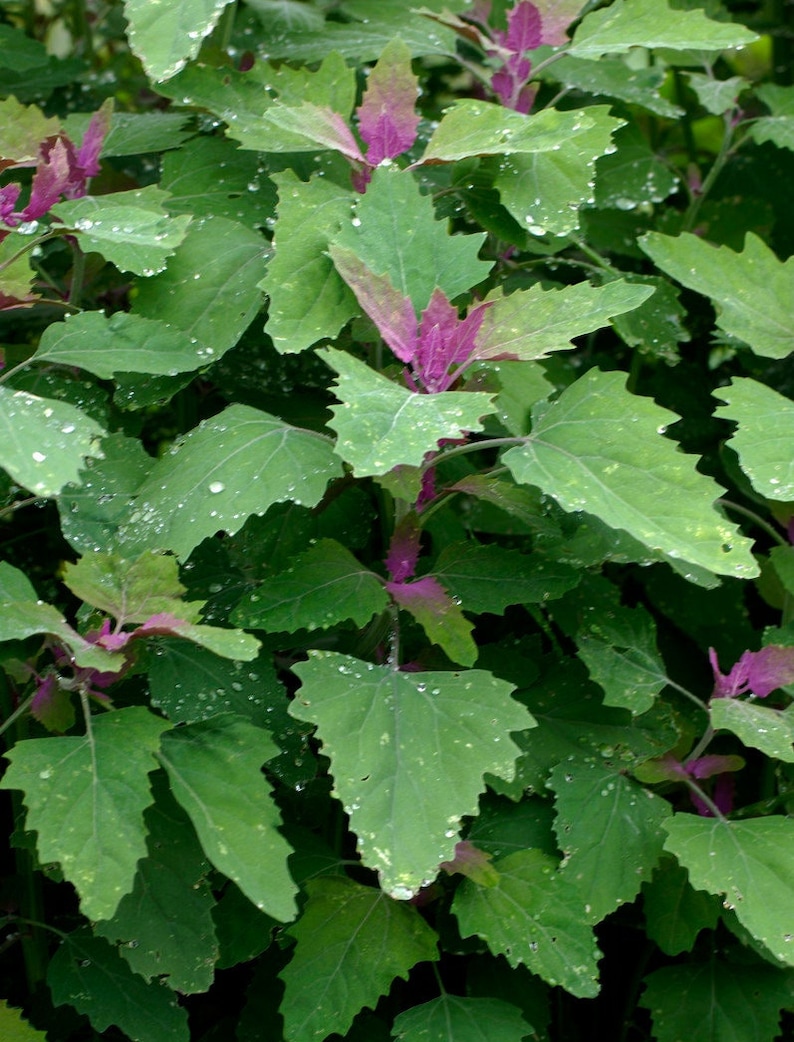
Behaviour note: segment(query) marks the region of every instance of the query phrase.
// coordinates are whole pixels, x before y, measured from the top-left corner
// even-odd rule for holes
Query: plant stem
[[[508,446],[524,444],[529,440],[528,436],[511,437],[488,439],[477,442],[472,442],[443,451],[431,460],[420,467],[422,473],[447,460],[457,456],[473,452]]]
[[[0,725],[0,735],[4,734],[8,729],[28,711],[35,695],[35,689],[24,701],[19,704],[16,708]]]
[[[686,756],[685,764],[693,761],[699,758],[711,742],[715,733],[711,725],[709,725],[700,740],[691,752]]]
[[[710,811],[714,817],[723,823],[727,823],[727,819],[707,794],[688,776],[682,779],[687,786]]]
[[[0,519],[9,516],[17,510],[36,503],[41,497],[37,496],[31,496],[25,499],[17,501],[4,508],[0,509]]]
[[[724,114],[724,133],[720,148],[708,173],[703,181],[699,192],[695,195],[685,213],[681,227],[681,231],[691,231],[694,226],[703,203],[707,197],[731,154],[731,147],[734,138],[733,111]]]
[[[775,528],[759,515],[755,512],[743,506],[725,498],[721,498],[716,501],[721,505],[743,515],[752,521],[758,527],[765,531],[777,544],[786,547],[790,545],[787,541]]]

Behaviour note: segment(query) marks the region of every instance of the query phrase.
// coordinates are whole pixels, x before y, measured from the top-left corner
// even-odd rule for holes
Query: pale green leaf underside
[[[59,862],[67,879],[74,884],[81,898],[81,911],[91,919],[110,919],[122,897],[132,889],[138,859],[145,855],[144,811],[151,801],[148,773],[156,767],[154,753],[167,723],[141,707],[131,707],[92,718],[91,732],[83,737],[61,737],[21,741],[5,755],[12,761],[1,787],[22,789],[27,810],[26,829],[38,833],[37,846],[40,862]]]
[[[34,357],[36,361],[49,361],[81,368],[104,379],[111,379],[117,372],[134,372],[158,375],[172,375],[197,369],[215,359],[196,339],[164,322],[125,312],[118,312],[108,319],[102,312],[86,311],[71,317],[68,322],[53,324],[45,330]]]
[[[438,998],[407,1010],[395,1018],[394,1026],[395,1038],[401,1042],[521,1042],[531,1029],[517,1007],[499,999],[489,998],[465,997],[446,993]]]
[[[642,238],[640,245],[659,267],[685,286],[710,298],[717,310],[717,325],[728,334],[746,342],[753,351],[765,357],[783,359],[794,350],[794,329],[791,322],[790,302],[794,297],[794,257],[782,263],[767,245],[751,231],[746,234],[744,251],[738,253],[725,246],[713,247],[694,234],[684,233],[676,238],[652,232]]]
[[[510,449],[503,458],[518,482],[536,485],[559,501],[566,511],[586,510],[616,529],[623,529],[652,549],[701,566],[715,573],[746,577],[758,574],[750,549],[751,544],[711,506],[721,491],[713,480],[695,471],[694,458],[686,456],[659,434],[676,417],[650,400],[627,393],[623,374],[592,369],[562,393],[559,399],[539,414],[526,445]]]
[[[189,215],[169,216],[162,206],[168,194],[154,185],[146,188],[94,197],[88,196],[57,204],[52,211],[65,226],[79,233],[80,245],[85,252],[96,251],[121,270],[149,277],[164,269],[168,259],[184,239],[191,220]]]
[[[14,481],[38,495],[49,496],[56,495],[65,484],[76,481],[85,458],[102,456],[99,440],[105,432],[95,421],[79,409],[66,402],[53,400],[3,386],[0,390],[0,439],[3,445],[2,465]]]
[[[664,836],[661,826],[670,813],[668,803],[613,768],[601,763],[579,762],[561,764],[552,772],[551,785],[556,794],[556,813],[555,830],[559,844],[565,855],[561,873],[581,894],[584,905],[581,912],[588,922],[597,923],[618,906],[634,899],[643,881],[649,878],[662,852]]]
[[[281,1009],[285,1024],[285,1035],[293,1042],[316,1042],[329,1034],[346,1032],[355,1015],[364,1006],[374,1007],[379,997],[387,992],[395,977],[406,978],[410,969],[419,961],[435,961],[438,957],[435,934],[413,907],[393,901],[377,889],[363,886],[347,878],[326,878],[308,882],[308,900],[300,918],[288,932],[298,940],[293,957],[280,975],[286,987]]]
[[[3,999],[0,1003],[0,1036],[7,1042],[46,1042],[46,1034],[36,1029],[27,1021],[23,1019],[21,1010],[11,1007]]]
[[[486,942],[493,954],[505,954],[512,966],[522,964],[550,984],[561,986],[577,997],[594,997],[598,992],[597,960],[600,954],[591,928],[587,925],[579,892],[556,873],[554,859],[536,848],[517,852],[492,863],[499,875],[499,882],[494,886],[482,887],[465,879],[455,895],[452,910],[458,920],[462,936],[477,935]]]
[[[665,846],[689,872],[690,881],[695,888],[725,895],[726,904],[734,909],[740,922],[782,962],[794,966],[794,891],[791,886],[794,875],[794,821],[780,816],[740,821],[722,821],[685,814],[678,814],[663,826],[669,835]]]
[[[274,503],[289,500],[313,507],[320,499],[329,480],[342,472],[328,440],[318,434],[291,426],[263,412],[241,405],[233,405],[187,434],[171,451],[157,461],[138,493],[135,507],[119,534],[119,542],[126,548],[170,549],[184,557],[201,541],[219,530],[235,533],[253,513],[261,515]]]
[[[296,560],[289,570],[267,579],[240,603],[233,614],[233,620],[241,625],[275,632],[325,628],[350,618],[360,627],[364,626],[374,614],[387,608],[388,600],[382,581],[374,573],[362,566],[352,554],[336,541],[325,538]]]
[[[706,17],[702,11],[673,9],[663,0],[616,0],[608,8],[592,12],[584,18],[576,32],[569,53],[580,58],[599,59],[603,54],[628,52],[632,47],[663,48],[675,50],[719,50],[747,45],[757,39],[757,35],[740,25],[730,22],[716,22]]]
[[[475,814],[485,772],[510,779],[518,751],[509,734],[534,726],[533,718],[509,696],[513,686],[482,671],[405,673],[331,652],[318,654],[293,668],[303,685],[289,709],[293,716],[316,724],[325,755],[330,757],[335,792],[348,812],[364,863],[379,872],[383,888],[394,897],[409,898],[437,874],[439,862],[451,858],[463,814]]]
[[[738,453],[741,465],[757,492],[769,499],[787,502],[794,499],[794,402],[771,388],[753,379],[736,377],[730,386],[721,388],[714,394],[727,404],[714,410],[717,416],[736,421],[739,427],[728,443]]]
[[[292,850],[278,830],[281,823],[280,814],[270,798],[266,781],[260,770],[263,763],[278,753],[268,733],[236,715],[218,715],[206,721],[186,725],[163,736],[160,758],[169,776],[173,794],[189,815],[207,857],[219,870],[232,879],[257,907],[279,921],[290,921],[295,915],[295,887],[287,869],[287,859]]]
[[[213,30],[229,0],[181,0],[177,3],[153,3],[149,0],[125,0],[124,13],[128,23],[128,37],[131,49],[141,60],[148,74],[156,81],[167,80],[178,72],[189,59],[195,58],[205,37]]]
[[[342,404],[333,408],[334,418],[330,425],[338,434],[336,453],[352,466],[356,476],[381,475],[402,464],[419,466],[427,452],[437,450],[439,438],[460,438],[462,431],[478,431],[482,429],[481,417],[494,411],[493,396],[477,392],[445,392],[437,394],[418,394],[398,385],[346,352],[330,348],[323,351],[323,356],[338,374],[335,392]]]
[[[724,729],[732,732],[747,746],[759,749],[768,756],[787,762],[794,762],[794,712],[791,706],[783,712],[757,703],[736,699],[722,698],[712,700],[710,706],[711,724],[716,729]]]

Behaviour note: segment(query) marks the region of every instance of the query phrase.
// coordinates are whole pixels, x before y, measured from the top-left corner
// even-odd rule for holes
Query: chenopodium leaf
[[[494,954],[504,954],[512,966],[523,965],[552,985],[559,985],[577,997],[594,997],[598,992],[597,961],[600,955],[593,932],[583,914],[581,893],[557,872],[555,859],[535,848],[511,854],[492,863],[499,876],[497,885],[481,886],[465,878],[457,891],[452,906],[463,936],[476,935],[483,939]]]
[[[0,1002],[0,1034],[6,1042],[46,1042],[46,1034],[36,1029],[26,1020],[22,1016],[21,1010],[11,1007],[4,1000]]]
[[[791,975],[772,966],[721,961],[715,953],[708,961],[690,961],[656,970],[645,978],[646,989],[639,1004],[652,1012],[654,1038],[659,1042],[723,1042],[766,1042],[779,1036],[781,1010],[790,1008],[792,992]]]
[[[419,466],[427,452],[436,450],[440,439],[461,437],[461,433],[482,430],[481,417],[495,411],[492,395],[479,392],[446,392],[435,394],[419,394],[399,386],[351,355],[337,349],[326,348],[322,356],[338,374],[335,393],[342,404],[333,408],[334,419],[329,424],[338,434],[336,453],[351,465],[356,476],[381,475],[402,464]]]
[[[39,600],[35,589],[23,573],[6,562],[0,562],[0,641],[13,640],[22,640],[29,636],[41,634],[52,634],[68,648],[78,666],[97,669],[101,672],[119,671],[124,663],[123,656],[112,653],[85,639],[71,627],[63,616],[54,606]]]
[[[687,871],[666,855],[654,872],[652,879],[642,884],[643,905],[647,934],[666,955],[678,955],[685,951],[691,951],[701,930],[714,928],[719,920],[721,908],[718,900],[703,891],[694,889],[690,883]]]
[[[537,485],[569,511],[586,510],[616,529],[624,529],[642,543],[673,558],[691,562],[718,574],[748,577],[759,571],[750,551],[751,542],[739,534],[737,527],[725,521],[712,506],[720,491],[714,480],[697,473],[693,461],[660,435],[676,416],[649,400],[627,393],[622,374],[591,369],[563,392],[554,403],[533,409],[533,430],[525,445],[510,449],[503,458],[517,481]]]
[[[400,38],[389,42],[369,75],[361,104],[356,111],[361,139],[368,145],[366,160],[370,166],[376,167],[385,159],[393,158],[410,149],[414,142],[420,117],[415,112],[415,105],[418,94],[418,80],[411,68],[411,52]]]
[[[5,755],[12,762],[0,786],[22,790],[27,811],[26,828],[38,833],[37,848],[41,863],[58,862],[80,896],[82,912],[90,919],[107,919],[112,917],[122,897],[132,889],[138,860],[146,854],[143,812],[151,801],[148,773],[156,767],[155,753],[161,735],[169,724],[140,706],[92,717],[85,736],[33,739],[20,742]]]
[[[350,215],[351,191],[317,175],[304,183],[290,170],[272,175],[279,192],[278,215],[274,238],[275,253],[260,287],[269,295],[267,331],[276,349],[284,353],[299,352],[324,338],[335,337],[344,324],[357,313],[355,299],[326,253],[330,241]]]
[[[30,255],[27,251],[26,237],[18,233],[8,232],[0,242],[0,310],[30,306],[40,298],[40,294],[33,292],[33,285],[36,275],[31,265]]]
[[[758,38],[756,34],[737,23],[710,20],[701,10],[674,9],[664,0],[616,0],[608,8],[590,12],[583,20],[575,33],[569,53],[582,58],[597,59],[606,54],[624,53],[635,47],[655,48],[660,47],[672,50],[722,50],[728,48],[745,46]]]
[[[785,762],[794,762],[794,707],[790,706],[784,711],[735,698],[714,698],[709,707],[712,727],[716,730],[724,729],[733,733],[747,746],[759,749],[767,755]]]
[[[461,607],[434,576],[426,576],[412,581],[388,582],[386,587],[398,606],[411,614],[422,627],[430,641],[439,645],[453,662],[468,666],[473,665],[477,658],[479,650],[471,635],[474,625],[465,618]]]
[[[445,993],[438,998],[406,1010],[395,1018],[393,1029],[398,1042],[521,1042],[532,1029],[516,1006],[496,998],[466,997]]]
[[[675,238],[651,231],[639,240],[640,246],[660,268],[685,286],[710,298],[717,310],[717,326],[728,334],[744,341],[756,354],[772,358],[784,358],[794,350],[794,335],[786,302],[794,296],[794,257],[782,262],[760,238],[751,232],[746,234],[744,251],[738,253],[725,246],[713,246],[694,234],[685,233]]]
[[[662,853],[665,835],[661,826],[671,813],[668,803],[644,788],[609,763],[578,760],[559,764],[551,774],[550,785],[556,794],[555,805],[556,811],[555,832],[564,857],[560,872],[573,888],[579,890],[583,903],[581,911],[586,921],[596,924],[621,904],[632,901],[640,890],[641,883],[649,878]]]
[[[164,734],[159,757],[169,776],[173,794],[189,815],[206,855],[216,868],[232,879],[258,908],[282,922],[291,920],[295,914],[295,886],[286,867],[291,849],[278,830],[281,820],[261,771],[262,763],[278,754],[278,750],[267,732],[236,715],[221,714],[207,720],[183,726]]]
[[[680,813],[663,825],[668,834],[665,846],[688,871],[691,883],[696,888],[723,895],[725,906],[734,910],[740,922],[781,962],[794,966],[794,892],[790,884],[794,875],[794,820],[780,816],[736,821],[718,820]]]
[[[78,234],[84,252],[95,251],[122,270],[149,277],[165,269],[167,261],[184,239],[191,220],[189,215],[170,216],[163,205],[169,194],[152,184],[143,188],[101,196],[86,196],[57,204],[51,210],[61,223],[55,226]]]
[[[719,388],[716,395],[727,404],[716,409],[714,414],[738,422],[738,428],[728,443],[738,454],[742,468],[749,478],[753,488],[769,500],[794,501],[794,454],[790,451],[794,440],[794,402],[771,388],[753,379],[736,377],[729,386]]]
[[[328,439],[312,431],[296,428],[268,414],[243,405],[233,405],[182,437],[155,465],[140,488],[134,505],[117,537],[125,554],[146,549],[169,549],[184,557],[202,540],[220,530],[236,533],[252,514],[262,515],[274,503],[287,500],[313,507],[322,496],[329,480],[341,475],[341,466]]]
[[[749,129],[749,135],[756,143],[761,144],[770,141],[779,147],[783,147],[794,150],[794,89],[790,86],[783,86],[767,82],[756,89],[757,96],[771,109],[771,115],[758,118],[753,121]]]
[[[285,1037],[291,1042],[319,1042],[329,1034],[345,1033],[357,1013],[365,1006],[374,1007],[378,999],[387,992],[395,977],[405,978],[417,962],[438,960],[437,937],[415,908],[391,900],[379,890],[361,885],[348,878],[324,878],[307,882],[308,898],[301,916],[288,932],[297,942],[292,959],[280,974],[286,988],[281,1009],[284,1019]]]
[[[70,317],[68,322],[52,323],[44,332],[32,360],[54,362],[61,365],[76,366],[105,379],[110,379],[118,372],[135,372],[156,375],[172,375],[197,369],[216,359],[195,337],[162,321],[126,312],[118,312],[108,318],[103,312],[86,311]]]
[[[212,32],[229,0],[188,0],[177,5],[153,5],[144,0],[124,0],[124,14],[128,24],[128,37],[131,48],[154,81],[168,80],[184,67],[189,59],[195,58],[204,38]]]
[[[54,496],[69,482],[76,482],[81,468],[88,457],[101,457],[100,437],[105,433],[98,423],[84,412],[67,402],[44,398],[3,385],[0,389],[0,437],[3,445],[2,466],[14,481],[37,495]]]
[[[350,817],[364,863],[379,872],[383,888],[392,896],[406,900],[435,877],[440,862],[451,858],[462,816],[476,813],[478,795],[484,790],[483,774],[511,778],[518,749],[509,735],[535,725],[527,710],[509,697],[513,686],[483,671],[407,673],[330,652],[314,654],[310,660],[293,667],[304,685],[290,707],[291,716],[316,724],[324,752],[330,759],[335,791]]]
[[[358,627],[364,627],[373,615],[388,607],[388,598],[381,578],[366,568],[341,544],[331,539],[323,539],[297,558],[289,569],[268,579],[244,597],[233,613],[232,620],[245,627],[262,629],[274,632],[324,628],[351,618]]]
[[[48,968],[47,979],[55,1006],[68,1004],[87,1016],[96,1030],[103,1031],[115,1024],[134,1042],[188,1042],[189,1035],[186,1010],[178,1004],[175,994],[157,982],[148,983],[131,969],[116,947],[102,938],[93,936],[87,928],[80,928],[67,936],[53,957]]]

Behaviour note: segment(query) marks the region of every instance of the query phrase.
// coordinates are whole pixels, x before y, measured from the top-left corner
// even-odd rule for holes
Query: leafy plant
[[[10,842],[3,859],[3,1037],[198,1042],[276,1039],[566,1041],[589,1038],[769,1042],[790,1032],[794,997],[794,505],[791,297],[794,232],[785,187],[794,172],[794,88],[789,81],[794,18],[770,5],[692,4],[685,0],[450,0],[368,0],[96,5],[77,0],[45,15],[7,3],[0,28],[0,296],[3,560],[0,564],[0,673]]]

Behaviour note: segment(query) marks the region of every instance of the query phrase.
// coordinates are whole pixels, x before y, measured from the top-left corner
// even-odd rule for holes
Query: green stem
[[[95,53],[90,22],[87,16],[85,5],[85,0],[72,0],[72,30],[75,41],[79,40],[83,41],[83,49],[84,57],[89,61],[93,61]]]
[[[85,275],[85,256],[79,246],[75,245],[73,248],[73,260],[72,275],[69,296],[68,300],[71,305],[78,306],[82,295]]]
[[[668,686],[669,686],[683,696],[703,712],[708,713],[708,707],[694,694],[672,680],[668,677],[666,680]]]
[[[481,451],[506,446],[525,444],[529,439],[528,435],[512,437],[489,439],[477,442],[473,442],[447,450],[442,451],[431,460],[421,466],[420,469],[423,474],[435,466],[457,456],[477,451]]]
[[[715,733],[711,725],[709,725],[700,740],[691,752],[687,756],[685,763],[689,763],[699,758],[711,742]]]
[[[722,506],[741,514],[751,520],[755,525],[763,530],[779,545],[786,547],[789,545],[786,539],[770,524],[755,512],[743,506],[725,498],[721,498],[716,501]]]
[[[10,257],[0,262],[0,273],[1,273],[26,254],[41,244],[54,237],[55,233],[48,232],[37,238],[32,239],[19,249]]]
[[[0,725],[0,735],[4,734],[8,729],[28,711],[35,695],[35,690],[23,701],[17,707]]]
[[[735,130],[733,123],[733,109],[724,115],[724,134],[719,151],[699,191],[692,200],[684,216],[681,228],[682,231],[691,231],[695,224],[703,203],[709,194],[730,156]]]
[[[688,787],[711,812],[714,817],[723,823],[728,823],[725,817],[716,805],[711,799],[688,775],[686,778],[682,779]]]
[[[0,520],[12,514],[17,510],[33,504],[40,500],[41,497],[36,496],[32,496],[25,499],[17,501],[4,508],[0,509]]]

